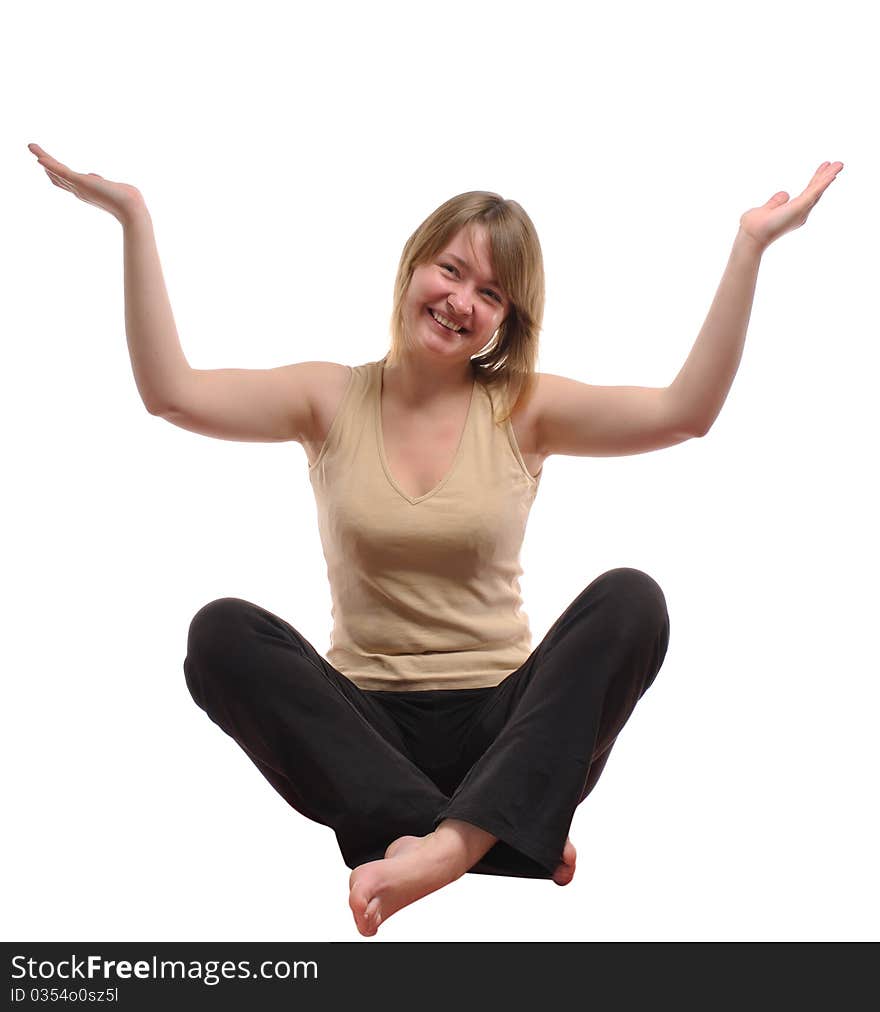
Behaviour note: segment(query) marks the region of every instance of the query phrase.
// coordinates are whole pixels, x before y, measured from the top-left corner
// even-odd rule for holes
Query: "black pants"
[[[560,860],[575,809],[596,784],[614,742],[642,694],[654,681],[668,649],[669,621],[664,594],[653,578],[633,568],[619,568],[600,575],[570,604],[522,666],[493,688],[396,692],[361,690],[325,660],[290,624],[257,605],[235,598],[221,598],[198,610],[191,623],[184,669],[189,690],[197,704],[241,746],[265,777],[296,811],[334,830],[347,867],[381,858],[390,842],[403,835],[425,836],[446,818],[464,819],[499,838],[472,872],[549,879]]]

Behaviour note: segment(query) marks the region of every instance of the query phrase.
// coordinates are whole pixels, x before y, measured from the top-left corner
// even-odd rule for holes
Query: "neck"
[[[470,361],[450,363],[427,362],[404,352],[396,361],[390,362],[390,356],[386,356],[383,379],[384,389],[410,408],[424,409],[470,393],[474,382],[473,366]]]

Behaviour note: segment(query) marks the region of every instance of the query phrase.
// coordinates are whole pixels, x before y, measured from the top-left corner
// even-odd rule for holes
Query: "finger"
[[[55,173],[46,168],[44,168],[51,181],[55,184],[72,192],[75,192],[74,187],[61,177]]]
[[[36,145],[33,146],[39,151],[38,162],[45,168],[50,167],[56,174],[66,174],[70,176],[76,176],[78,174],[62,163],[55,159]]]
[[[806,187],[807,190],[813,187],[822,186],[829,178],[828,167],[830,163],[823,163],[816,171]]]
[[[35,144],[29,144],[28,147],[31,152],[41,161],[50,156],[46,153],[39,145]]]
[[[810,182],[800,196],[815,203],[835,178],[843,166],[840,162],[832,163],[826,161],[817,170]]]
[[[824,162],[814,174],[813,181],[821,181],[826,184],[833,180],[843,167],[843,162]]]
[[[821,164],[815,172],[810,182],[811,184],[820,180],[824,181],[834,177],[840,170],[843,167],[841,162],[832,163],[827,161]]]

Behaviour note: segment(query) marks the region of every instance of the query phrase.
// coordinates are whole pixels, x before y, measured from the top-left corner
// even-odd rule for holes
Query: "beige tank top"
[[[533,649],[528,617],[521,608],[519,556],[527,521],[541,479],[528,473],[510,421],[495,425],[488,393],[475,383],[463,434],[451,469],[435,488],[414,500],[398,487],[388,467],[381,439],[380,384],[384,360],[354,367],[345,394],[316,461],[309,468],[332,599],[332,634],[327,660],[361,689],[399,691],[493,687],[522,665]]]

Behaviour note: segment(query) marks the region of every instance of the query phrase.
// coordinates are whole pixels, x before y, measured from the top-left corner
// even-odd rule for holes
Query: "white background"
[[[460,2],[424,5],[380,1],[369,4],[20,4],[2,39],[3,311],[3,671],[6,833],[3,936],[8,940],[359,940],[347,903],[348,877],[332,832],[291,811],[234,743],[191,702],[182,671],[189,619],[207,601],[243,596],[285,617],[324,654],[329,646],[330,600],[305,455],[300,445],[223,442],[194,434],[146,413],[135,386],[125,343],[121,227],[111,216],[54,186],[25,146],[32,140],[72,168],[135,184],[147,198],[182,347],[194,368],[263,368],[315,358],[356,365],[385,355],[394,275],[404,240],[436,205],[461,190],[490,189],[521,202],[543,241],[549,289],[539,369],[598,384],[666,386],[684,362],[710,306],[742,214],[782,189],[796,196],[825,159],[846,164],[804,225],[765,253],[742,363],[724,408],[708,435],[660,452],[619,458],[550,458],[522,550],[524,602],[536,644],[580,590],[606,569],[630,565],[650,573],[666,592],[672,635],[664,667],[622,734],[597,789],[574,815],[578,873],[571,885],[470,875],[398,913],[380,928],[380,940],[877,939],[877,539],[877,214],[876,52],[863,3],[615,4]]]

